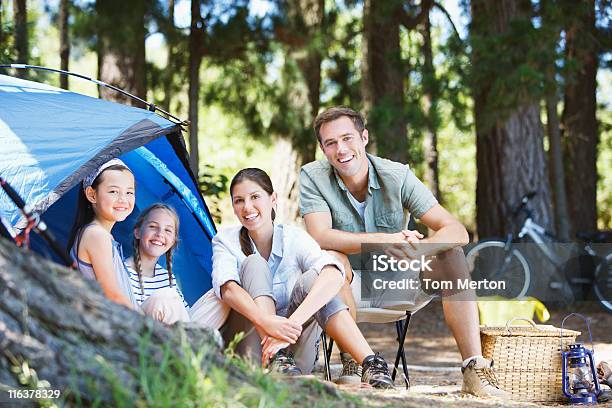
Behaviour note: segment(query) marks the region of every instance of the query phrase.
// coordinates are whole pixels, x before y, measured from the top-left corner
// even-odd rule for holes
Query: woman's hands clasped
[[[261,342],[262,348],[262,366],[267,366],[268,360],[280,350],[287,347],[291,344],[295,344],[302,332],[302,326],[298,323],[284,317],[276,315],[265,315],[258,324],[259,331],[266,334]]]
[[[294,345],[301,334],[302,330],[302,326],[299,324],[281,316],[275,315],[264,315],[256,325],[259,332],[264,333],[268,337],[272,337]]]

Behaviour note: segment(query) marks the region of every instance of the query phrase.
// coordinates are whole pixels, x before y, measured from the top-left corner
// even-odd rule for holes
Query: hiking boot
[[[476,357],[468,362],[467,367],[462,367],[463,379],[462,392],[471,394],[480,397],[493,397],[509,399],[511,395],[499,388],[498,382],[493,370],[493,362],[482,357]]]
[[[341,373],[339,377],[336,381],[337,384],[359,384],[361,381],[361,366],[353,359],[349,353],[341,352],[340,355],[343,368]]]
[[[368,356],[363,360],[361,381],[369,384],[375,388],[379,388],[383,389],[388,388],[394,388],[393,381],[390,376],[386,362],[377,352],[376,354]]]
[[[274,356],[270,358],[269,367],[271,372],[274,372],[289,376],[301,375],[302,373],[299,367],[296,366],[294,358],[292,352],[286,349],[280,349]]]

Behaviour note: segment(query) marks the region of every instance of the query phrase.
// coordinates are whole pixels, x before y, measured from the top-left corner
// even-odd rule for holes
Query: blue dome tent
[[[216,231],[208,209],[189,168],[180,126],[150,111],[90,97],[35,82],[0,75],[0,176],[7,181],[33,210],[41,214],[47,225],[61,245],[65,247],[76,210],[77,193],[81,179],[107,160],[119,156],[130,168],[136,177],[136,208],[126,221],[116,224],[112,234],[123,246],[126,257],[131,253],[132,226],[140,211],[154,202],[164,202],[177,210],[181,222],[179,244],[173,266],[178,281],[188,303],[193,304],[211,285],[211,240]],[[23,227],[23,220],[18,209],[4,192],[0,190],[0,217],[16,230]],[[32,249],[46,256],[55,257],[42,239],[32,236]]]

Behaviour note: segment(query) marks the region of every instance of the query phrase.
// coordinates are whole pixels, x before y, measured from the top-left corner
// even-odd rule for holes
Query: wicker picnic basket
[[[483,352],[483,356],[494,361],[494,371],[501,389],[511,394],[515,400],[545,402],[564,402],[562,387],[561,334],[563,338],[564,349],[566,344],[573,343],[580,332],[566,329],[562,330],[550,325],[536,325],[531,319],[515,318],[508,321],[505,327],[493,327],[481,326],[480,332]],[[530,325],[512,326],[515,320],[527,321]]]

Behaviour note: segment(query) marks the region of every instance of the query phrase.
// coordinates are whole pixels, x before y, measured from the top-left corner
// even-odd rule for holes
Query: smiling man
[[[468,235],[463,225],[439,204],[433,195],[406,165],[365,153],[369,138],[363,117],[357,112],[347,107],[333,107],[319,114],[314,122],[314,130],[326,159],[303,165],[300,176],[300,210],[308,231],[323,249],[330,251],[344,262],[347,278],[341,294],[355,319],[357,307],[372,307],[371,302],[361,300],[361,271],[352,271],[348,256],[360,253],[362,244],[410,244],[417,248],[413,256],[436,255],[433,265],[434,275],[440,278],[470,278],[461,246],[468,242]],[[475,302],[471,300],[452,300],[447,296],[457,293],[441,291],[445,319],[455,339],[463,359],[463,384],[462,391],[484,397],[489,396],[505,397],[506,393],[498,388],[491,370],[492,364],[481,356],[478,314]],[[356,382],[359,377],[349,356],[341,352],[343,371],[338,382]],[[410,215],[424,223],[434,233],[426,238],[416,231],[408,231],[406,226]],[[408,299],[417,307],[431,300],[432,295],[418,288]]]

